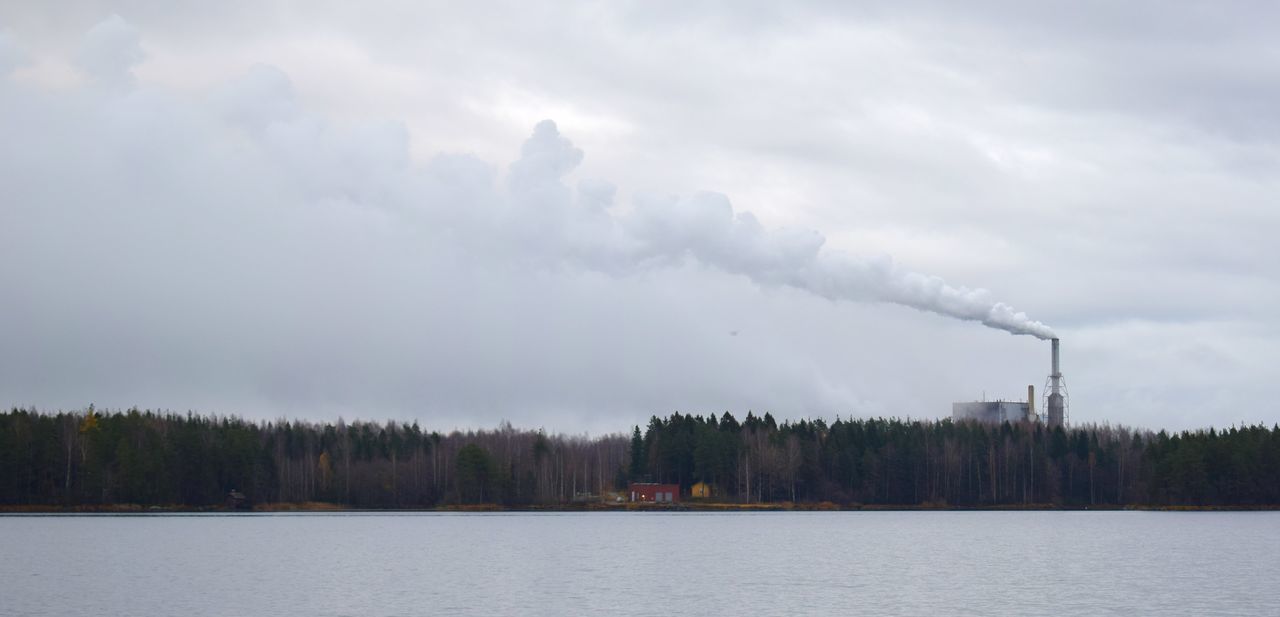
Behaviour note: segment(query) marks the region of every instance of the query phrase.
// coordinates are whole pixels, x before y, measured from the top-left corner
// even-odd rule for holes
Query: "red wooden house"
[[[629,490],[631,502],[671,503],[680,501],[680,487],[676,484],[638,483],[631,483]]]

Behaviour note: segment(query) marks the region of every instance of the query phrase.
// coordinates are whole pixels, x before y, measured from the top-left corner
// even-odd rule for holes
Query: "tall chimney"
[[[1052,338],[1051,343],[1052,356],[1051,367],[1051,373],[1049,377],[1049,395],[1047,399],[1047,423],[1051,428],[1063,426],[1065,422],[1065,398],[1063,392],[1063,381],[1060,369],[1060,342],[1058,338]]]
[[[1028,385],[1027,406],[1027,421],[1034,421],[1037,419],[1034,400],[1035,402],[1034,385]]]
[[[1051,366],[1052,368],[1051,377],[1060,377],[1060,340],[1056,338],[1051,339],[1052,361]],[[1055,381],[1055,391],[1057,384]]]

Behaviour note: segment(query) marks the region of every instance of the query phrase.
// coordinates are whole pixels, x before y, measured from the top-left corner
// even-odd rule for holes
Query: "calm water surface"
[[[809,513],[319,514],[286,515],[0,516],[0,614],[7,615],[703,615],[821,615],[844,614],[925,615],[1280,615],[1280,513],[1026,512],[815,512]]]

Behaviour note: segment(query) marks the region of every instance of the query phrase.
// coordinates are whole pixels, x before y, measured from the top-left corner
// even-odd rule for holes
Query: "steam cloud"
[[[612,269],[675,262],[688,258],[750,279],[763,286],[790,286],[833,300],[888,302],[978,323],[1015,334],[1047,339],[1056,336],[1050,328],[1003,303],[991,300],[988,290],[950,286],[940,278],[899,269],[890,259],[860,260],[841,252],[824,248],[825,238],[814,230],[765,229],[750,211],[735,211],[725,195],[706,192],[683,198],[643,195],[636,199],[630,212],[612,216],[612,187],[590,184],[578,188],[576,208],[567,207],[568,190],[561,181],[583,160],[583,153],[560,135],[553,121],[540,122],[522,149],[522,158],[512,165],[508,182],[517,207],[544,208],[563,216],[554,235],[569,242],[563,249],[589,268]]]
[[[893,303],[1043,338],[1053,333],[982,291],[949,286],[940,279],[903,270],[887,258],[862,259],[830,248],[816,231],[768,228],[720,194],[705,192],[680,197],[648,193],[619,204],[614,185],[596,180],[568,181],[585,157],[549,120],[539,123],[505,172],[470,155],[440,155],[420,163],[409,155],[410,134],[401,123],[370,121],[341,124],[305,108],[284,71],[262,65],[196,96],[138,80],[133,70],[146,56],[145,39],[127,21],[114,17],[91,29],[67,62],[79,72],[79,85],[46,87],[31,79],[23,50],[0,32],[0,284],[10,300],[0,336],[15,352],[0,359],[0,393],[9,403],[181,405],[211,409],[307,410],[396,409],[445,413],[618,409],[621,391],[631,395],[632,410],[776,403],[816,411],[862,404],[856,394],[800,361],[780,362],[743,351],[767,342],[735,338],[733,358],[714,340],[690,341],[680,358],[640,340],[646,333],[671,332],[687,341],[715,320],[671,312],[690,287],[719,279],[691,272],[703,266],[767,287],[791,288],[835,301]],[[632,359],[623,370],[599,364],[601,336],[612,336],[623,322],[638,326],[607,344]],[[773,381],[744,384],[743,375],[767,375]],[[675,298],[653,297],[666,288]]]
[[[88,31],[74,60],[92,86],[80,94],[94,99],[90,107],[109,110],[108,117],[82,119],[89,122],[118,122],[115,145],[127,152],[139,150],[129,142],[153,131],[202,136],[233,133],[262,168],[273,170],[306,202],[370,207],[416,224],[422,233],[483,253],[497,245],[517,247],[518,257],[618,274],[682,263],[689,259],[749,279],[762,286],[788,286],[834,300],[893,303],[1043,339],[1055,336],[1048,327],[993,299],[986,290],[952,286],[937,277],[902,270],[889,258],[862,259],[824,247],[825,238],[813,230],[765,229],[751,212],[735,210],[726,196],[708,191],[684,197],[642,194],[623,212],[617,212],[614,187],[606,182],[583,181],[573,190],[564,181],[585,157],[548,119],[538,124],[507,172],[505,191],[496,186],[486,165],[470,157],[440,156],[422,168],[409,162],[407,132],[397,124],[370,125],[342,132],[300,109],[287,76],[277,69],[260,65],[221,89],[189,128],[176,128],[173,123],[192,122],[187,109],[173,109],[168,96],[136,88],[132,68],[145,57],[136,28],[114,15]],[[11,69],[18,54],[0,35],[0,70]],[[75,119],[48,117],[49,126],[75,124]],[[43,105],[38,97],[23,102],[35,109]]]

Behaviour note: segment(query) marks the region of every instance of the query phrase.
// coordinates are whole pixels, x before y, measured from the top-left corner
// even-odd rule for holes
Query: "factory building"
[[[990,401],[956,402],[952,404],[952,418],[957,421],[964,420],[974,420],[987,423],[995,423],[1025,421],[1045,421],[1049,427],[1065,426],[1068,421],[1069,407],[1064,378],[1060,369],[1060,340],[1054,337],[1051,341],[1051,371],[1046,382],[1044,407],[1047,412],[1043,418],[1036,413],[1034,386],[1028,386],[1026,401]]]
[[[977,401],[973,402],[956,402],[952,404],[952,419],[957,420],[975,420],[987,423],[1015,422],[1030,419],[1029,404],[1025,402],[1013,401]]]

